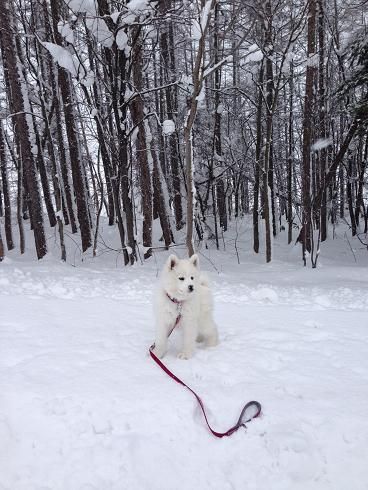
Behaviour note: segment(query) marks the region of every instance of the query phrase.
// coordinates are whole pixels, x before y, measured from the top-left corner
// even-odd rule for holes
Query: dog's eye
[[[184,281],[185,278],[183,277],[179,277],[179,280]]]
[[[191,277],[191,280],[194,280],[194,277]]]

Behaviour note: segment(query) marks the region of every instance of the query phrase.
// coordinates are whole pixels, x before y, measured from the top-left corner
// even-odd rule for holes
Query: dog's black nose
[[[191,293],[194,289],[194,286],[193,285],[189,285],[188,288]]]

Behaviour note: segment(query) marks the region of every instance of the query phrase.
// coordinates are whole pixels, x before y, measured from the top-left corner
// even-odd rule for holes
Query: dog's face
[[[196,289],[199,284],[199,260],[196,254],[189,259],[182,260],[174,255],[170,255],[165,265],[164,273],[163,277],[165,286],[167,293],[179,300],[183,300],[187,299],[196,292]]]

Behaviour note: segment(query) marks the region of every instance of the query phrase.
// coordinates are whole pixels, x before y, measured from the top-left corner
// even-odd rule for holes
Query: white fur
[[[218,342],[218,336],[217,329],[212,316],[212,297],[208,282],[204,276],[200,274],[198,255],[193,255],[190,259],[180,260],[174,255],[170,255],[163,269],[155,300],[156,334],[154,353],[161,358],[166,354],[168,335],[174,324],[181,309],[181,318],[177,328],[182,332],[183,340],[182,350],[177,357],[184,359],[190,359],[194,353],[196,341],[204,341],[206,346],[215,346]],[[169,299],[167,295],[180,301],[180,306]]]

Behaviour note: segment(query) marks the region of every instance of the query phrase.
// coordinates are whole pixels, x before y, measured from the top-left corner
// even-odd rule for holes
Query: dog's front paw
[[[218,337],[217,336],[213,336],[206,339],[205,340],[205,346],[208,347],[214,347],[218,345],[219,341]]]
[[[188,352],[180,352],[177,357],[180,359],[185,360],[187,360],[191,358],[193,354]]]

